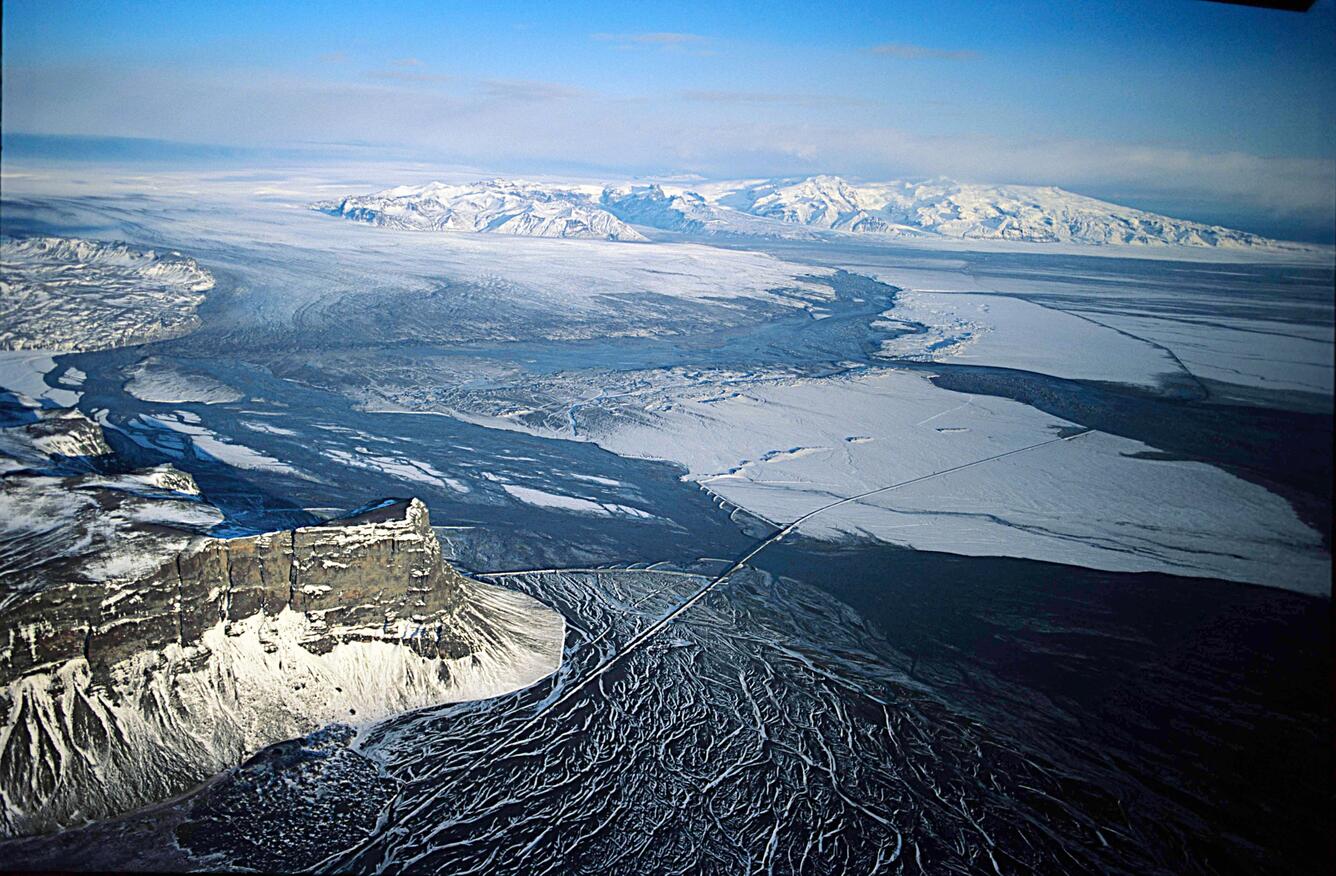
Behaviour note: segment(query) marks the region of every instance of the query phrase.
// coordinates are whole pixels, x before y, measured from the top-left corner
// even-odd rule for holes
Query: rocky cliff
[[[32,422],[0,430],[0,570],[0,799],[0,835],[26,835],[120,812],[185,791],[270,743],[301,735],[336,720],[356,725],[431,704],[497,695],[526,686],[551,673],[560,662],[564,627],[561,617],[526,597],[464,578],[444,561],[425,506],[417,499],[387,499],[318,525],[237,538],[211,538],[204,532],[222,517],[200,498],[189,476],[168,467],[119,473],[97,426],[76,413],[39,411]]]

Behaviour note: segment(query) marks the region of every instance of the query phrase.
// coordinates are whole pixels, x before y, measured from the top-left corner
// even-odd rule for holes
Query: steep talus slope
[[[5,566],[0,613],[0,836],[36,833],[123,811],[186,790],[268,744],[301,735],[333,721],[361,724],[431,704],[492,696],[527,686],[555,670],[561,659],[563,619],[529,598],[462,577],[444,561],[425,506],[419,500],[387,499],[322,524],[225,540],[202,534],[222,516],[200,498],[189,476],[168,467],[119,473],[105,443],[91,442],[97,426],[75,413],[39,411],[34,422],[1,430],[6,476],[0,487],[0,505],[7,509],[0,547]],[[69,438],[58,447],[93,452],[42,456],[36,446],[63,431]]]

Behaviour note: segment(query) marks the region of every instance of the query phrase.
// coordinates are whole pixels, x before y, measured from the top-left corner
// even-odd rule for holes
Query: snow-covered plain
[[[67,406],[75,404],[81,395],[76,389],[51,386],[44,379],[46,375],[56,369],[55,351],[37,350],[0,350],[0,387],[37,402],[44,401],[54,405]]]
[[[909,327],[915,332],[883,342],[881,352],[885,357],[1011,368],[1066,378],[1115,382],[1157,388],[1167,378],[1182,378],[1187,372],[1166,349],[1074,313],[1007,296],[954,293],[905,292],[898,296],[895,307],[885,314],[885,325]]]
[[[126,391],[136,398],[145,401],[170,404],[191,403],[214,404],[237,402],[243,397],[240,393],[220,381],[204,375],[188,374],[166,365],[154,357],[147,357],[129,372],[130,378],[126,385]]]
[[[1130,308],[1120,312],[1096,312],[1090,316],[1107,325],[1173,349],[1180,360],[1195,375],[1221,382],[1266,390],[1296,391],[1330,397],[1336,384],[1333,379],[1333,334],[1330,327],[1320,323],[1296,324],[1292,321],[1268,323],[1260,320],[1216,316],[1208,320],[1166,319],[1159,314],[1140,312]]]
[[[799,531],[819,538],[866,536],[919,549],[975,555],[1017,556],[1118,571],[1155,571],[1247,581],[1318,594],[1329,593],[1331,565],[1318,534],[1303,524],[1283,499],[1210,465],[1154,458],[1151,446],[1101,433],[1089,433],[835,507],[804,522]],[[754,387],[726,398],[678,397],[670,410],[655,411],[642,426],[622,426],[594,440],[617,453],[673,460],[687,467],[691,478],[727,500],[777,524],[788,523],[820,507],[875,489],[913,480],[1078,431],[1078,427],[1012,401],[941,391],[919,374],[889,371],[848,379],[793,382]]]

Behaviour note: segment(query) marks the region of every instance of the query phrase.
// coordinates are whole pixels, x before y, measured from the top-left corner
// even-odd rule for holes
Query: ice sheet
[[[131,378],[125,386],[126,391],[139,400],[160,403],[186,403],[223,404],[242,400],[242,394],[218,380],[203,375],[189,374],[175,368],[154,357],[148,357],[128,372]]]
[[[1147,457],[1153,449],[1135,441],[1095,432],[927,480],[822,512],[801,526],[804,534],[831,539],[859,534],[920,549],[972,555],[1016,556],[1118,571],[1153,571],[1223,578],[1321,594],[1329,593],[1330,562],[1317,533],[1304,525],[1284,499],[1212,466]],[[670,409],[648,412],[643,425],[622,425],[594,439],[619,454],[674,460],[689,468],[689,477],[724,498],[775,523],[785,523],[838,500],[1077,432],[1074,425],[1008,400],[940,390],[918,374],[888,371],[846,379],[769,384],[706,403],[701,396],[680,398]]]
[[[982,365],[1029,371],[1065,378],[1120,382],[1157,388],[1163,377],[1183,376],[1186,370],[1163,348],[1078,315],[1009,296],[903,292],[883,322],[890,324],[920,323],[930,340],[914,334],[896,338],[882,344],[882,356],[902,356],[971,365]]]

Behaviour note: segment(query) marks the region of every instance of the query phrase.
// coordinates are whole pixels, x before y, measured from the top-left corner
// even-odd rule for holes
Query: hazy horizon
[[[816,4],[780,4],[761,15],[741,4],[690,4],[650,13],[597,3],[560,11],[506,3],[476,8],[407,4],[372,14],[354,4],[330,3],[318,18],[258,4],[72,3],[6,2],[3,122],[9,161],[29,157],[34,141],[15,147],[14,135],[113,138],[202,145],[236,160],[267,160],[286,151],[318,163],[334,152],[479,167],[500,173],[579,173],[633,177],[693,174],[712,179],[834,174],[861,179],[948,177],[965,181],[1056,186],[1134,207],[1286,238],[1331,243],[1336,236],[1336,18],[1331,1],[1300,14],[1205,2],[1168,5],[1140,2],[1076,7],[1012,4],[1004,10],[951,4],[851,4],[834,16]],[[193,149],[165,149],[154,160],[198,161]],[[154,157],[121,150],[122,161]]]

